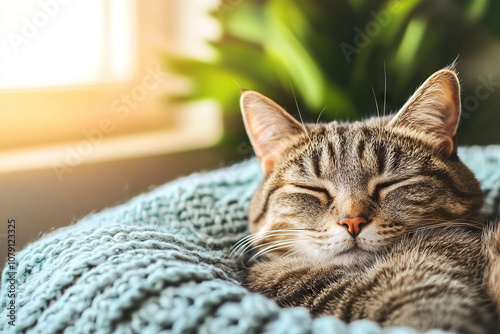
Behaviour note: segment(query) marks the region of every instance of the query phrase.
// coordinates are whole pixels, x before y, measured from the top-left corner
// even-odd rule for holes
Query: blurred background
[[[70,224],[86,215],[123,202],[140,193],[191,172],[222,167],[251,157],[253,152],[245,134],[238,107],[239,86],[260,91],[273,99],[297,117],[293,90],[305,121],[351,120],[376,115],[378,106],[381,112],[396,111],[416,88],[433,72],[456,61],[462,85],[462,115],[459,131],[459,145],[499,144],[500,110],[500,2],[491,0],[308,0],[22,0],[0,0],[0,225],[0,263],[6,257],[7,219],[16,219],[16,249],[54,228]]]

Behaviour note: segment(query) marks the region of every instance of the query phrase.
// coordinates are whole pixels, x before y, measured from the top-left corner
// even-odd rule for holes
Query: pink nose
[[[339,224],[345,226],[348,230],[349,233],[354,237],[359,234],[362,228],[368,224],[368,221],[363,217],[353,217],[355,218],[347,217],[343,217],[339,222]]]

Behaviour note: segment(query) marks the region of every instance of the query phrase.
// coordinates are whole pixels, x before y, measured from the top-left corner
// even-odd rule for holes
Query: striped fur
[[[351,123],[301,124],[292,119],[281,107],[256,92],[243,92],[241,105],[247,131],[261,163],[266,178],[255,193],[250,208],[248,246],[239,249],[254,249],[254,262],[249,269],[247,282],[250,289],[267,295],[283,307],[304,306],[317,316],[331,314],[347,321],[365,318],[376,321],[385,326],[411,326],[420,330],[437,328],[466,333],[488,333],[500,330],[495,306],[499,309],[500,295],[494,288],[500,280],[500,229],[484,229],[480,212],[483,204],[480,186],[472,173],[456,156],[456,130],[460,113],[460,104],[458,80],[453,70],[445,69],[431,76],[395,116]],[[358,235],[351,234],[341,222],[344,217],[363,217],[364,223]]]
[[[463,228],[451,228],[447,230],[420,232],[415,235],[406,237],[397,242],[392,249],[385,254],[380,254],[371,266],[349,266],[332,265],[330,261],[313,260],[303,257],[283,257],[270,261],[258,262],[251,268],[247,283],[250,288],[272,298],[282,307],[302,306],[308,308],[314,316],[334,315],[346,321],[369,319],[377,322],[384,326],[410,326],[422,331],[435,328],[465,333],[498,333],[498,320],[491,303],[481,286],[485,263],[481,251],[481,233],[467,231]]]
[[[494,304],[499,315],[500,315],[500,225],[491,223],[484,231],[484,237],[483,250],[487,263],[484,279],[485,285]]]

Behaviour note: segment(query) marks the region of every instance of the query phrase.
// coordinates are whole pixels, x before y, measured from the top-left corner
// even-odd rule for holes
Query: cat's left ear
[[[256,154],[260,162],[261,168],[265,175],[269,175],[273,169],[283,158],[281,151],[284,145],[293,137],[304,133],[304,127],[275,102],[263,95],[257,92],[249,90],[242,91],[240,102],[240,106],[246,130]]]
[[[448,157],[455,153],[457,148],[456,133],[461,113],[460,90],[460,86],[458,78],[455,72],[451,69],[444,69],[435,73],[426,80],[387,125],[387,127],[391,127],[412,130],[418,133],[430,144],[435,147],[443,154]]]

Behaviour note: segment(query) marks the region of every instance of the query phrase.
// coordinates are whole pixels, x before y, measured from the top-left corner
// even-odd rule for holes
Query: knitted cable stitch
[[[249,201],[262,178],[257,162],[253,159],[231,167],[203,174],[195,174],[170,183],[133,199],[127,203],[84,218],[74,225],[58,229],[28,246],[17,254],[16,309],[16,327],[8,325],[6,304],[10,302],[4,287],[0,293],[0,332],[5,333],[235,333],[310,333],[327,334],[387,333],[400,334],[417,332],[404,328],[382,329],[371,321],[356,321],[348,325],[333,317],[312,318],[304,308],[280,309],[274,302],[260,295],[248,292],[240,283],[239,260],[227,257],[230,247],[247,234],[246,224]],[[490,219],[498,215],[500,207],[500,146],[461,148],[460,155],[474,171],[481,182],[486,198],[486,211]],[[2,274],[2,286],[6,286],[8,276],[6,267]]]

